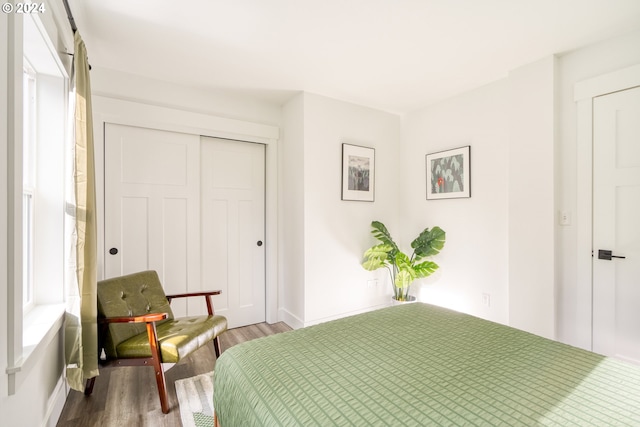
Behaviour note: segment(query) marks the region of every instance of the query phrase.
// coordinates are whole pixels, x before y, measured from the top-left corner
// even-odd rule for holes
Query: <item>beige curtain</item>
[[[95,188],[94,150],[90,81],[86,48],[80,34],[76,30],[75,35],[74,65],[72,79],[75,84],[75,108],[74,119],[75,127],[74,170],[75,192],[75,240],[77,292],[72,292],[66,317],[65,340],[67,382],[72,389],[83,391],[86,379],[98,376],[97,309],[96,295],[97,281],[97,234]]]

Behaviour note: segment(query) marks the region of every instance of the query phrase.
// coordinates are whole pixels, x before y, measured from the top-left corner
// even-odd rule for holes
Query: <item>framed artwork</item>
[[[375,175],[375,150],[371,148],[342,143],[342,200],[363,201],[374,201]]]
[[[426,154],[426,196],[427,200],[458,198],[468,198],[471,196],[470,181],[470,146],[467,146],[430,154]]]

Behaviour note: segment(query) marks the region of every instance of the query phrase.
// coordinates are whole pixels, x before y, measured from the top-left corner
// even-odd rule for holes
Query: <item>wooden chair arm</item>
[[[154,322],[166,319],[169,315],[166,313],[151,313],[148,314],[137,316],[117,317],[103,318],[98,319],[99,322],[104,324],[117,323],[145,323]]]
[[[190,297],[195,296],[217,295],[221,294],[221,290],[216,290],[212,291],[207,291],[191,293],[175,294],[170,295],[166,295],[167,299],[170,300],[174,298]]]
[[[207,308],[208,314],[211,316],[215,314],[213,306],[211,300],[211,295],[217,295],[221,294],[221,290],[216,290],[212,291],[207,291],[191,293],[175,294],[170,295],[166,295],[169,304],[171,303],[172,299],[177,298],[200,296],[205,297]]]

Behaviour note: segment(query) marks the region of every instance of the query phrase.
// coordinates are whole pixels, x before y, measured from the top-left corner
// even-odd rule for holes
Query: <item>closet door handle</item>
[[[258,240],[257,242],[257,246],[259,247],[263,245],[263,241],[262,240]]]

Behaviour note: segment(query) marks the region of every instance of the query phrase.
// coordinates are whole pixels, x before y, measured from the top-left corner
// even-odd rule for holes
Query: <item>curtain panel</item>
[[[73,34],[75,43],[72,82],[75,87],[74,138],[75,235],[76,273],[77,290],[71,290],[66,318],[65,335],[66,375],[69,386],[77,391],[83,391],[86,380],[98,375],[97,304],[96,300],[97,282],[97,220],[95,186],[94,150],[91,93],[89,70],[86,47],[78,31]]]

